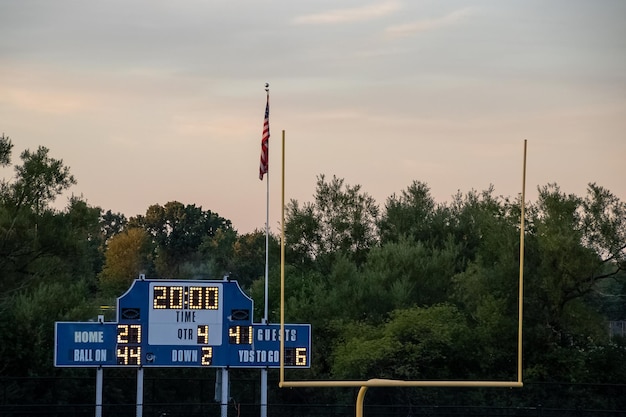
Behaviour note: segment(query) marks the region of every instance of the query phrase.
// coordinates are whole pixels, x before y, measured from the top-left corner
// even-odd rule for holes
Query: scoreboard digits
[[[287,366],[305,367],[308,366],[307,357],[308,357],[307,352],[307,348],[285,348],[284,355],[284,365]]]
[[[229,343],[238,345],[242,344],[246,344],[248,345],[252,344],[253,328],[252,326],[239,326],[235,326],[229,327]]]
[[[208,366],[212,365],[213,349],[212,347],[202,347],[201,365],[204,366]]]
[[[117,348],[117,365],[141,365],[141,346],[123,346]]]
[[[215,286],[154,286],[152,294],[152,305],[154,309],[167,309],[182,310],[186,309],[193,310],[219,310],[219,287]]]
[[[141,365],[141,329],[141,325],[137,325],[119,324],[117,327],[117,338],[116,357],[118,365]]]
[[[209,336],[208,325],[198,325],[197,328],[197,343],[200,344],[205,344],[203,345],[209,344]]]
[[[119,324],[117,327],[117,344],[141,344],[141,325],[135,325]]]

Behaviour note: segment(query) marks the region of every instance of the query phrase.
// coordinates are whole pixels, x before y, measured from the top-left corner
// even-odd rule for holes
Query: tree
[[[213,236],[205,236],[201,245],[198,251],[200,256],[208,267],[208,276],[213,278],[218,279],[226,275],[236,274],[238,280],[240,275],[234,271],[236,264],[233,260],[234,254],[234,246],[239,238],[236,231],[230,227],[217,230]]]
[[[152,252],[149,236],[146,231],[140,228],[133,227],[125,230],[111,238],[108,243],[105,255],[105,262],[104,267],[99,276],[100,288],[106,296],[118,296],[130,287],[134,279],[137,279],[140,273],[147,273],[150,263],[150,257]]]
[[[379,222],[379,226],[381,239],[381,243],[392,242],[396,242],[403,237],[408,237],[417,241],[428,241],[432,240],[433,234],[433,223],[437,206],[430,193],[430,189],[425,183],[414,181],[411,185],[398,196],[394,194],[387,199],[384,212]]]
[[[73,271],[73,275],[85,279],[91,292],[95,293],[97,286],[96,275],[101,271],[104,260],[104,243],[105,243],[101,220],[101,208],[89,206],[87,202],[73,195],[69,200],[68,205],[64,211],[55,215],[59,221],[56,228],[46,232],[50,247],[57,245],[57,251],[62,258],[68,259]]]
[[[519,261],[519,227],[521,210],[518,203],[513,203],[506,199],[497,199],[492,196],[492,188],[480,194],[471,192],[463,199],[458,195],[453,204],[451,221],[453,237],[459,248],[456,272],[452,277],[453,286],[452,295],[456,303],[472,317],[477,318],[486,311],[492,311],[498,305],[505,317],[512,317],[517,311],[518,301]]]
[[[58,240],[48,239],[60,222],[54,211],[48,209],[49,204],[60,194],[76,182],[66,166],[59,160],[49,157],[47,148],[40,147],[33,153],[27,150],[21,154],[22,164],[15,167],[16,177],[12,182],[4,180],[0,186],[0,268],[3,272],[0,282],[0,291],[6,291],[24,286],[37,275],[32,267],[34,263],[58,251]],[[9,159],[11,146],[10,141],[6,137],[2,141],[3,163]]]
[[[573,307],[582,298],[593,291],[599,282],[617,274],[622,270],[626,240],[626,206],[620,203],[607,191],[593,185],[589,189],[589,195],[584,199],[574,195],[562,193],[556,183],[540,188],[538,203],[529,222],[534,234],[531,244],[531,261],[538,279],[534,283],[532,300],[536,303],[537,311],[543,312],[543,320],[554,333],[560,343],[569,343],[576,330],[564,328],[564,318],[569,307]]]
[[[385,317],[386,313],[394,309],[416,306],[428,306],[441,303],[450,299],[452,287],[452,278],[456,272],[455,266],[458,255],[458,248],[451,241],[447,247],[439,249],[430,245],[431,241],[422,241],[414,242],[402,237],[398,242],[388,243],[371,250],[363,270],[362,279],[370,284],[373,297],[369,303],[376,312],[378,317]],[[390,304],[383,302],[383,294],[388,295]]]
[[[4,132],[0,138],[0,166],[6,166],[10,164],[11,156],[13,145],[9,137],[4,135]]]
[[[138,216],[129,220],[129,225],[139,226],[144,228],[151,235],[156,247],[155,262],[157,273],[162,276],[181,276],[181,266],[189,262],[202,263],[202,259],[198,259],[198,251],[205,238],[214,236],[219,229],[232,229],[231,222],[210,211],[203,211],[201,207],[193,205],[184,205],[178,201],[167,202],[164,206],[156,204],[149,207],[145,216]]]
[[[101,224],[103,237],[105,242],[112,237],[119,233],[124,229],[128,222],[124,214],[120,213],[114,213],[110,210],[108,210],[103,214],[101,216]]]
[[[88,318],[95,318],[97,312],[94,304],[85,297],[87,289],[84,281],[76,280],[72,282],[55,282],[51,279],[46,282],[41,282],[34,285],[27,291],[19,291],[0,304],[0,332],[4,341],[0,344],[0,375],[21,376],[31,376],[48,375],[52,372],[53,366],[52,360],[54,347],[54,321],[84,321]]]
[[[622,202],[610,191],[591,182],[588,186],[587,195],[582,202],[582,227],[584,231],[584,235],[582,244],[594,250],[600,257],[603,263],[607,265],[606,273],[611,275],[626,270],[626,202]]]
[[[413,380],[422,379],[462,379],[467,377],[466,351],[462,349],[471,339],[471,332],[462,314],[454,306],[442,304],[426,308],[417,307],[395,310],[388,322],[379,326],[371,326],[358,323],[345,327],[345,339],[339,343],[333,356],[333,373],[337,378],[354,379],[384,378]]]
[[[15,213],[19,212],[23,207],[31,209],[36,213],[40,213],[59,195],[65,190],[77,182],[70,173],[69,168],[63,165],[63,161],[48,157],[49,149],[40,146],[34,153],[26,149],[21,155],[22,165],[15,166],[16,176],[15,181],[9,185],[3,194],[6,204],[14,207]]]
[[[531,278],[526,280],[526,322],[525,338],[532,349],[528,349],[528,373],[538,380],[554,380],[578,382],[590,375],[580,363],[584,363],[595,349],[608,343],[606,319],[589,297],[599,290],[610,291],[612,287],[604,286],[605,280],[618,277],[623,270],[624,224],[626,217],[625,206],[605,190],[590,184],[586,198],[563,193],[555,183],[540,188],[538,202],[529,209],[526,263],[526,276]],[[569,366],[575,359],[577,366]]]
[[[266,253],[266,238],[265,231],[256,230],[253,232],[238,236],[233,245],[232,262],[230,269],[233,277],[239,281],[241,285],[245,288],[249,287],[254,280],[260,277],[264,277]],[[278,269],[280,252],[280,247],[277,238],[270,233],[268,243],[268,268],[274,269]]]
[[[50,208],[50,202],[76,182],[62,161],[50,157],[46,148],[40,146],[36,152],[25,151],[21,154],[22,164],[15,167],[15,179],[2,181],[0,188],[0,330],[4,342],[0,345],[0,374],[19,376],[50,374],[52,366],[51,359],[54,336],[54,320],[83,319],[94,316],[95,310],[91,300],[95,275],[101,264],[100,209],[89,206],[79,198],[72,197],[66,209],[61,212]],[[0,140],[0,163],[8,166],[12,144],[3,136]]]
[[[327,259],[326,268],[330,263],[334,254],[345,254],[359,264],[364,263],[368,251],[377,241],[376,222],[379,215],[379,210],[373,198],[366,193],[361,192],[360,185],[353,186],[345,185],[344,180],[333,176],[332,181],[326,182],[324,175],[318,177],[313,203],[306,203],[301,209],[298,202],[293,200],[288,203],[285,228],[285,238],[287,247],[291,254],[302,263],[309,263],[314,260],[319,265]]]

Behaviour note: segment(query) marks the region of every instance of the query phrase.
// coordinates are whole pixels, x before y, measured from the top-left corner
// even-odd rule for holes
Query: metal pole
[[[229,381],[228,368],[222,368],[221,376],[222,378],[221,409],[221,417],[228,417],[228,410],[229,394],[228,396],[229,388]]]
[[[144,378],[143,367],[138,367],[137,370],[137,386],[136,409],[136,417],[142,417],[143,413],[143,386]]]
[[[261,371],[261,393],[260,416],[263,417],[267,417],[267,410],[268,406],[267,402],[268,396],[268,371],[265,367]]]
[[[519,273],[518,317],[518,356],[517,360],[518,364],[518,382],[522,383],[522,332],[523,310],[523,279],[524,257],[525,214],[525,198],[526,176],[526,162],[527,140],[524,140],[523,166],[522,183],[521,206],[520,233],[520,250]]]
[[[266,228],[265,232],[266,237],[265,242],[265,273],[264,290],[265,294],[264,299],[264,314],[263,319],[264,323],[267,323],[268,317],[268,273],[269,269],[268,264],[269,256],[268,252],[269,246],[269,206],[270,182],[269,178],[270,174],[268,168],[266,175]],[[266,84],[267,99],[269,104],[269,91],[268,84]],[[269,154],[269,139],[268,141],[268,156]],[[269,162],[269,155],[268,160]]]
[[[96,398],[95,413],[95,417],[102,417],[102,403],[103,395],[102,397],[103,389],[103,368],[99,366],[96,370]]]
[[[368,387],[366,386],[361,386],[358,393],[357,397],[356,406],[356,417],[362,417],[363,415],[363,406],[366,390],[367,392]]]
[[[283,387],[284,379],[284,339],[283,335],[285,334],[284,325],[284,300],[285,296],[284,292],[285,278],[285,234],[284,230],[285,216],[285,132],[283,129],[282,134],[282,173],[281,206],[281,241],[280,280],[280,342],[279,365],[279,387]]]
[[[95,417],[102,417],[102,404],[103,382],[103,369],[101,366],[96,369],[96,398],[95,413]],[[98,315],[97,319],[100,324],[103,324],[105,319],[104,315]]]
[[[265,262],[264,297],[264,309],[263,324],[267,324],[268,320],[268,289],[269,259],[269,197],[270,193],[269,168],[266,174],[266,219],[265,242]],[[267,417],[267,407],[268,391],[267,382],[268,372],[266,368],[261,369],[261,400],[260,417]],[[269,103],[269,84],[266,83],[267,102]],[[268,140],[268,164],[269,162],[269,138]]]

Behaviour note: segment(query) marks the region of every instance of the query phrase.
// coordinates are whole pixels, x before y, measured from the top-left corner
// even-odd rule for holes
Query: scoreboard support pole
[[[142,366],[137,369],[137,385],[136,408],[136,417],[142,417],[143,413],[143,397],[144,375],[144,371]]]
[[[103,368],[99,366],[96,370],[96,392],[95,417],[102,417],[103,385]]]
[[[261,392],[260,417],[267,417],[268,399],[268,371],[266,367],[261,370]]]
[[[228,417],[229,387],[229,379],[228,368],[224,367],[221,371],[221,417]]]
[[[102,417],[103,387],[103,369],[100,365],[96,370],[96,392],[95,417]],[[98,315],[97,320],[98,318],[98,323],[104,323],[104,315]]]

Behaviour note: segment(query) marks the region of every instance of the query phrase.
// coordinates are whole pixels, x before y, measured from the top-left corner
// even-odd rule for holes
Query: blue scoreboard
[[[311,326],[307,324],[285,324],[281,334],[280,325],[252,323],[253,302],[241,289],[236,281],[135,280],[128,291],[117,299],[117,322],[57,322],[55,328],[55,367],[231,367],[252,368],[263,367],[278,368],[280,361],[280,340],[284,337],[284,366],[291,368],[310,368],[310,354]]]

